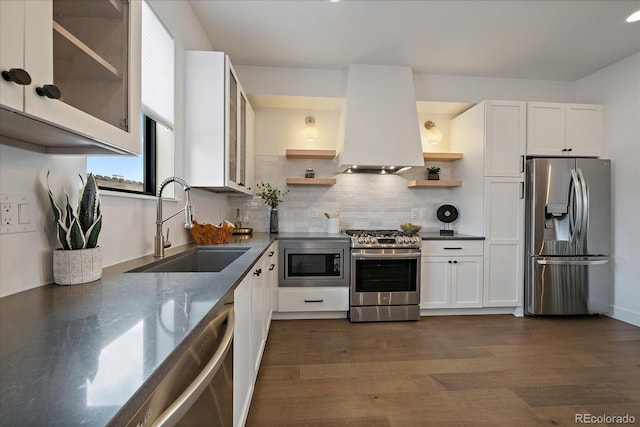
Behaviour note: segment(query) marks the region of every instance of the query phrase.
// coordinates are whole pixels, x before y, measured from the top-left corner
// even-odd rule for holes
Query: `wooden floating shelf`
[[[305,185],[326,186],[332,186],[336,184],[336,178],[298,178],[292,177],[286,179],[286,185]]]
[[[424,160],[439,161],[445,162],[449,162],[461,159],[464,155],[461,153],[447,152],[448,153],[442,152],[424,152],[423,155]]]
[[[286,158],[311,159],[334,159],[336,156],[336,150],[312,150],[290,149],[286,149]]]
[[[407,188],[415,188],[438,187],[458,187],[462,185],[462,180],[407,180]]]

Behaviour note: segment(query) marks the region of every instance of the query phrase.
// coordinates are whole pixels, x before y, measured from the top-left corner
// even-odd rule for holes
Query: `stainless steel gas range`
[[[419,320],[421,238],[417,236],[408,236],[397,230],[346,230],[345,233],[351,237],[351,259],[350,304],[349,317],[351,322]]]

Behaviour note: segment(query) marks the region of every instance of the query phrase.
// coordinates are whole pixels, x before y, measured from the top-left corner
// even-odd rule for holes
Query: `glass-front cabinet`
[[[2,135],[47,147],[48,152],[75,153],[103,153],[140,154],[140,50],[141,2],[122,0],[51,0],[33,1],[21,1],[1,2],[2,36],[0,43],[1,91]]]
[[[223,52],[203,51],[187,51],[185,55],[186,69],[185,94],[186,146],[186,154],[188,181],[192,187],[199,187],[214,191],[230,191],[253,195],[254,165],[253,157],[255,134],[254,128],[255,120],[252,108],[229,59]]]

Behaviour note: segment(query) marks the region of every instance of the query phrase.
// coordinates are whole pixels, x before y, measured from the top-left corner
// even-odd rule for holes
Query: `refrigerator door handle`
[[[578,238],[580,231],[580,227],[582,223],[583,207],[582,187],[575,169],[571,169],[571,174],[573,185],[573,201],[575,204],[575,209],[570,207],[569,213],[573,212],[575,210],[575,216],[571,215],[571,221],[570,228],[572,228],[570,237],[570,243],[576,243],[576,239]]]
[[[597,260],[550,260],[544,259],[542,260],[536,260],[537,264],[542,265],[603,265],[609,263],[609,259]]]
[[[582,201],[582,208],[581,221],[579,229],[579,238],[580,242],[584,245],[588,228],[588,224],[589,202],[589,197],[587,183],[582,170],[583,169],[577,168],[577,174],[581,185]]]

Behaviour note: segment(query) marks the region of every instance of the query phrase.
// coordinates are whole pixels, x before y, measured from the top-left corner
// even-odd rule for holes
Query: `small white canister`
[[[339,218],[331,218],[327,219],[327,233],[332,234],[339,234],[340,232],[340,222]]]

